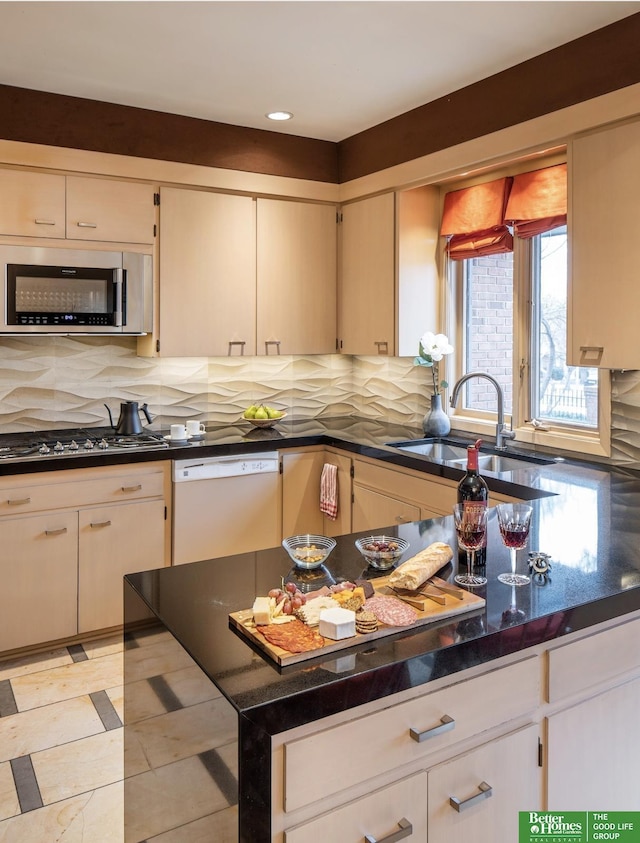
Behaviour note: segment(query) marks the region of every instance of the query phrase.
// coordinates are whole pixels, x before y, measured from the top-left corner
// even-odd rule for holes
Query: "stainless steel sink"
[[[446,462],[461,460],[466,463],[466,447],[462,446],[454,445],[439,441],[421,440],[393,443],[386,443],[391,447],[423,455],[437,461]]]
[[[467,462],[467,446],[440,441],[426,440],[421,440],[387,443],[391,447],[425,456],[435,461],[441,462],[453,467],[465,469]],[[480,451],[478,462],[480,470],[495,473],[507,473],[526,468],[532,465],[548,465],[554,463],[554,459],[541,457],[537,455],[520,455],[499,453],[488,453]]]

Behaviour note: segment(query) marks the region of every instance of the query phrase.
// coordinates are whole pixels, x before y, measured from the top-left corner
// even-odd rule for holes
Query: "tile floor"
[[[119,635],[0,662],[0,843],[124,843],[123,637]],[[140,671],[136,675],[134,723],[128,748],[127,800],[134,804],[160,796],[159,804],[166,803],[166,811],[136,811],[136,823],[128,823],[127,840],[145,843],[237,843],[237,773],[234,717],[227,704],[189,658],[175,651],[167,665],[167,642],[157,642],[151,637],[133,643],[139,650]],[[212,736],[211,719],[217,724]]]

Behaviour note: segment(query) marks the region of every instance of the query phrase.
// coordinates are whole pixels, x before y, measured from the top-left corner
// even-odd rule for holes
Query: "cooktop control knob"
[[[109,448],[109,445],[105,438],[102,438],[98,445],[99,448],[105,450]]]
[[[46,455],[50,453],[50,448],[45,444],[47,443],[43,443],[38,449],[38,453],[42,455]]]
[[[76,451],[79,450],[79,446],[74,439],[69,443],[68,448],[68,450],[72,451]]]
[[[59,441],[57,441],[53,448],[54,452],[56,453],[60,453],[64,452],[64,445]]]
[[[88,450],[90,450],[94,448],[94,444],[92,440],[88,439],[87,439],[84,444],[84,448]]]

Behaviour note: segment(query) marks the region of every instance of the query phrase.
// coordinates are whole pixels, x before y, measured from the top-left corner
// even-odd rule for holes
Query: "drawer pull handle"
[[[50,530],[45,530],[45,535],[48,536],[52,536],[59,535],[67,533],[67,529],[65,526],[61,528]]]
[[[366,834],[364,839],[365,843],[394,843],[412,835],[413,831],[412,824],[404,817],[398,821],[399,829],[378,840],[372,836]]]
[[[427,730],[421,731],[411,728],[410,731],[410,737],[417,742],[421,742],[428,739],[454,729],[455,727],[455,720],[448,715],[444,715],[441,719],[439,725]]]
[[[34,222],[37,225],[47,225],[52,226],[56,225],[56,221],[52,220],[39,219],[35,219]]]
[[[76,223],[78,227],[88,228],[95,229],[97,228],[97,224],[92,222],[84,222],[80,221]]]
[[[377,353],[380,355],[388,355],[389,351],[389,345],[388,341],[374,341],[374,344],[377,348]]]
[[[138,484],[134,486],[131,486],[121,487],[121,491],[127,493],[129,493],[139,491],[142,489],[142,484]]]
[[[460,800],[455,797],[450,797],[450,804],[456,811],[460,812],[478,803],[479,802],[492,796],[492,787],[484,781],[478,785],[480,791],[479,793],[465,800]]]
[[[281,341],[277,340],[273,340],[269,341],[265,341],[265,355],[269,355],[269,347],[273,344],[276,348],[276,354],[280,356],[280,349]]]
[[[29,504],[31,500],[30,496],[22,499],[11,499],[7,500],[7,505],[13,506]]]
[[[111,526],[111,520],[106,520],[108,521],[98,522],[90,522],[90,526],[92,529],[101,528]]]

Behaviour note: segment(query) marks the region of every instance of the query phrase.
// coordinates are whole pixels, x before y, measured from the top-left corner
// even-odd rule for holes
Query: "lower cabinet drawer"
[[[388,839],[401,839],[392,835],[403,830],[402,839],[412,843],[427,843],[427,803],[426,799],[427,779],[426,773],[421,772],[372,793],[345,806],[285,832],[285,843],[309,843],[313,841],[325,841],[329,843],[362,843],[366,839],[383,843]],[[308,781],[308,786],[312,786],[312,779]]]
[[[548,701],[553,703],[573,694],[584,690],[594,685],[633,670],[640,668],[640,652],[636,644],[640,639],[640,619],[635,619],[576,641],[548,650],[549,664]]]
[[[541,771],[538,765],[538,726],[531,726],[498,739],[491,741],[470,752],[436,766],[428,774],[428,843],[515,843],[518,839],[518,811],[538,811],[542,809],[542,784]]]
[[[285,744],[284,811],[292,811],[417,759],[426,759],[433,749],[445,747],[522,716],[536,709],[540,701],[540,659],[535,655],[516,663],[384,709],[380,711]],[[309,768],[309,759],[313,759],[313,785],[299,772]]]

